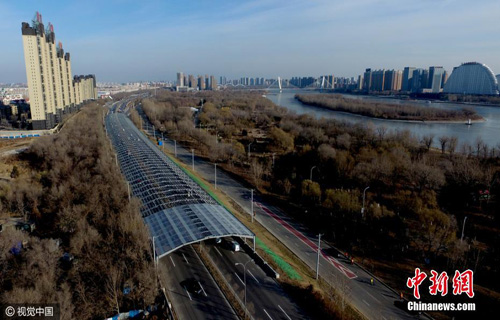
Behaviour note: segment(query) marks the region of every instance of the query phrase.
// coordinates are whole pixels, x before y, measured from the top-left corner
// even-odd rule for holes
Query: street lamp
[[[253,204],[254,206],[253,195],[253,191],[255,190],[251,189],[250,192],[251,190],[251,220],[253,224],[254,215],[254,211]]]
[[[214,166],[214,170],[215,168],[214,173],[215,188],[217,191],[217,165],[215,162]]]
[[[251,149],[250,148],[253,142],[251,142],[248,146],[248,157],[250,158],[251,153],[250,152]]]
[[[461,241],[463,241],[464,234],[464,230],[467,217],[466,215],[464,218],[463,224],[461,237]]]
[[[153,251],[154,263],[156,275],[156,281],[158,281],[158,261],[156,255],[155,244],[155,240],[156,236],[153,236],[152,239],[153,247]],[[158,284],[157,285],[158,287]]]
[[[245,264],[239,263],[235,263],[235,266],[242,265],[244,269],[244,288],[245,286],[244,295],[244,301],[245,311],[248,312],[247,308],[246,307],[246,300],[247,293],[246,295],[247,290],[246,281],[246,266],[249,262],[253,262],[255,260],[251,259],[244,263]]]
[[[316,166],[313,166],[310,170],[310,179],[312,182],[312,173],[314,168],[316,168]]]
[[[320,233],[318,236],[318,240],[317,257],[316,274],[316,280],[318,279],[319,275],[319,265],[321,246],[320,248],[321,242],[321,238],[322,234]]]
[[[192,155],[192,171],[194,171],[194,149],[191,149]]]
[[[363,192],[363,202],[361,210],[361,214],[363,215],[364,214],[365,204],[365,197],[366,191],[370,188],[369,186],[365,188]]]

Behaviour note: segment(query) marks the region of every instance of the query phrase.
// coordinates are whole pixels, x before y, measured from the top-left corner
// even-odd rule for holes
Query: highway
[[[393,305],[400,298],[397,294],[375,279],[374,286],[370,284],[371,275],[356,265],[351,265],[345,258],[329,255],[335,250],[326,244],[322,244],[322,252],[320,260],[320,276],[336,288],[342,288],[342,291],[347,292],[347,298],[367,319],[415,319],[415,316]],[[256,213],[256,220],[260,223],[270,232],[311,268],[315,270],[317,255],[317,235],[312,234],[307,228],[292,220],[278,208],[273,207],[267,204],[256,194],[254,198],[254,209]],[[217,186],[250,214],[250,190],[219,167],[217,171]],[[210,183],[214,183],[214,165],[195,156],[195,171]],[[191,165],[191,152],[177,144],[177,153],[178,159],[187,164]],[[166,139],[164,145],[170,152],[174,153],[174,141]]]
[[[286,294],[278,283],[273,279],[266,275],[264,271],[257,265],[253,262],[248,262],[251,258],[248,254],[243,251],[235,252],[231,250],[226,246],[222,244],[215,244],[215,241],[206,241],[203,246],[218,268],[222,273],[226,280],[237,293],[241,300],[244,301],[244,269],[242,265],[235,266],[236,262],[242,264],[248,263],[246,269],[247,295],[247,307],[251,315],[256,319],[261,319],[265,320],[274,319],[281,319],[285,320],[296,319],[304,319],[308,318],[290,298]]]
[[[159,264],[159,269],[162,274],[161,276],[166,279],[165,287],[173,305],[178,319],[238,319],[234,311],[228,302],[194,250],[192,246],[188,245],[160,259]],[[183,282],[190,277],[198,280],[203,291],[200,295],[189,292],[183,285]]]

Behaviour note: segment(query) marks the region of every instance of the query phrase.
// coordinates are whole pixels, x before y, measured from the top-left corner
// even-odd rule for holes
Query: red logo
[[[473,283],[473,272],[469,269],[461,273],[456,269],[452,282],[454,295],[460,295],[464,292],[470,298],[474,298]],[[439,292],[442,296],[446,296],[448,292],[448,285],[449,277],[446,272],[439,273],[435,270],[431,270],[431,277],[428,279],[432,282],[429,288],[429,293],[436,296]],[[416,267],[415,272],[415,276],[407,279],[407,288],[413,288],[413,294],[416,299],[420,299],[419,287],[427,277],[427,274]]]

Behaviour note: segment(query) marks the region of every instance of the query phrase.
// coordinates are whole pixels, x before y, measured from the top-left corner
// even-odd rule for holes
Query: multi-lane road
[[[298,306],[291,301],[282,288],[275,280],[271,278],[257,265],[251,261],[251,257],[245,251],[234,252],[226,245],[222,244],[217,244],[213,241],[207,241],[203,247],[207,252],[227,281],[243,302],[245,291],[245,273],[246,271],[247,307],[254,319],[262,319],[264,320],[277,319],[289,320],[294,319],[306,319],[308,318]],[[242,267],[246,262],[246,268]]]
[[[374,285],[370,284],[371,275],[356,264],[352,265],[347,259],[330,253],[336,251],[328,245],[322,244],[319,273],[321,277],[337,289],[342,287],[341,291],[347,293],[347,298],[353,306],[369,319],[414,319],[414,316],[396,306],[394,302],[399,299],[398,294],[376,279]],[[278,208],[267,204],[255,194],[254,201],[254,208],[256,215],[256,220],[261,224],[311,268],[315,271],[317,256],[317,236],[313,234],[306,228],[289,217]],[[223,170],[219,169],[217,173],[217,186],[250,214],[250,190]],[[214,183],[214,165],[196,156],[194,165],[196,172],[209,182]],[[177,144],[176,150],[178,159],[187,164],[191,164],[192,158],[191,152]],[[174,141],[167,139],[163,144],[170,152],[174,153]]]
[[[157,271],[165,281],[164,285],[178,318],[183,319],[234,319],[238,317],[191,245],[185,245],[160,259]],[[307,318],[290,298],[286,296],[278,283],[269,277],[257,266],[253,263],[246,272],[255,283],[247,283],[248,306],[253,319],[302,319]],[[133,126],[128,118],[112,114],[107,117],[107,128],[114,144],[118,145],[120,149],[120,155],[128,153],[128,160],[132,155],[140,168],[144,172],[147,179],[149,170],[147,158],[147,149],[141,149],[141,157],[135,157],[132,153],[135,149],[123,141],[132,141],[136,144],[142,139],[145,143],[147,139],[133,130]],[[248,262],[249,256],[244,252],[235,253],[222,247],[218,248],[206,243],[204,246],[214,263],[230,284],[231,288],[238,293],[244,292],[245,287],[239,277],[243,277],[243,270],[238,270],[236,263]],[[118,103],[114,103],[111,107],[112,112],[127,113],[126,101]],[[194,292],[185,281],[192,278],[202,290],[198,293]],[[151,153],[159,151],[151,149]],[[135,196],[135,189],[131,188]],[[161,170],[160,166],[155,169]],[[143,194],[139,193],[139,198]]]
[[[238,319],[235,313],[195,251],[192,246],[187,246],[178,250],[159,260],[159,269],[166,281],[165,286],[174,308],[176,314],[179,319],[211,319],[215,320],[222,319],[227,320]],[[199,282],[202,292],[198,294],[192,292],[186,287],[185,280],[192,279]]]

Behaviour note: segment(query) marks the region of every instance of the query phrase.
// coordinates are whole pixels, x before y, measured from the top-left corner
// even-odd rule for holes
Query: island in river
[[[383,102],[364,101],[357,99],[352,99],[336,94],[296,94],[295,98],[299,101],[304,104],[327,109],[334,111],[345,112],[375,118],[405,121],[447,122],[462,122],[467,123],[469,119],[473,122],[484,121],[484,119],[473,110],[466,108],[455,110],[446,110],[432,107],[412,105],[402,105]]]

